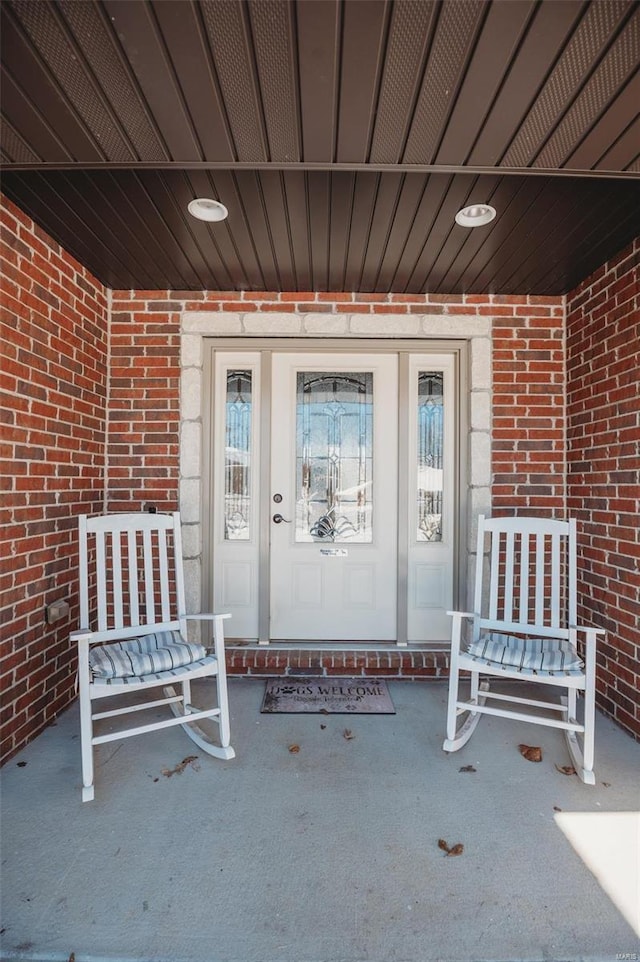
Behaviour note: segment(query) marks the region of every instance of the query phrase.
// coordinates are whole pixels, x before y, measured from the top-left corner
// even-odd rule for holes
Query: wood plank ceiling
[[[166,289],[563,294],[640,233],[640,3],[625,0],[152,0],[3,0],[2,12],[2,190],[110,288]],[[196,221],[186,211],[188,201],[197,196],[217,198],[229,208],[229,219],[215,225]],[[470,230],[454,223],[455,211],[469,203],[490,203],[498,212],[492,224]]]

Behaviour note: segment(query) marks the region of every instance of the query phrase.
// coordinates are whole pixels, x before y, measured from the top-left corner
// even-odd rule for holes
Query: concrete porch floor
[[[2,958],[30,960],[148,960],[190,962],[474,962],[481,960],[613,960],[640,958],[638,907],[638,821],[640,746],[603,716],[597,718],[595,788],[555,770],[570,763],[560,731],[485,717],[469,745],[453,756],[442,753],[446,684],[437,682],[390,682],[396,715],[260,715],[264,681],[231,678],[232,739],[237,759],[224,763],[205,756],[176,728],[99,747],[95,802],[81,804],[79,725],[76,705],[2,769]],[[517,751],[520,742],[543,747],[543,763],[528,763]],[[463,855],[447,858],[437,840],[464,844]],[[190,754],[199,760],[168,778],[162,770],[174,768]]]

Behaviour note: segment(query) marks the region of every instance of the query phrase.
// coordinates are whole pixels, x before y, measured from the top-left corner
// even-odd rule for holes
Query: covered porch
[[[447,685],[435,682],[390,681],[396,715],[260,714],[264,682],[233,677],[230,693],[236,759],[225,764],[203,756],[183,765],[193,747],[178,729],[100,747],[98,758],[99,789],[92,805],[81,804],[80,753],[76,704],[8,763],[3,772],[3,818],[12,831],[5,837],[3,861],[3,958],[27,960],[165,960],[191,962],[401,962],[635,958],[639,948],[637,772],[640,768],[640,746],[603,714],[597,720],[596,786],[591,789],[557,770],[569,763],[562,733],[486,717],[469,746],[454,756],[441,752]],[[520,741],[542,747],[542,763],[530,763],[517,751]],[[437,842],[464,845],[460,856],[447,856]]]
[[[640,9],[636,2],[325,0],[147,0],[3,2],[2,258],[6,570],[2,583],[0,758],[3,763],[2,958],[62,962],[137,960],[200,962],[402,962],[638,958],[638,848],[640,537],[638,531],[640,171],[637,147]],[[223,351],[260,352],[359,351],[366,345],[385,352],[450,352],[459,367],[454,443],[451,592],[442,608],[467,605],[478,514],[573,516],[579,525],[580,619],[606,631],[597,661],[596,787],[558,771],[569,763],[561,733],[487,719],[460,755],[443,755],[449,635],[393,634],[383,652],[360,636],[360,649],[328,650],[323,631],[295,646],[268,644],[258,631],[228,636],[234,762],[200,759],[178,729],[112,745],[99,752],[99,789],[92,805],[81,805],[76,650],[68,635],[79,626],[78,515],[156,509],[182,512],[190,611],[220,606],[212,509],[223,445],[215,446],[214,356]],[[389,677],[396,716],[261,716],[263,679],[303,671]],[[259,573],[275,536],[275,485],[254,515]],[[407,586],[408,488],[397,490],[399,562],[388,578]],[[414,444],[406,376],[396,393],[404,433],[394,450]],[[223,220],[192,219],[193,200],[225,207]],[[542,763],[529,763],[517,750],[522,741],[542,747]],[[460,856],[446,856],[438,840],[464,847]],[[235,581],[267,596],[266,583]],[[398,457],[393,476],[404,480],[404,462]],[[263,386],[276,367],[260,366]],[[482,215],[473,228],[457,217]]]

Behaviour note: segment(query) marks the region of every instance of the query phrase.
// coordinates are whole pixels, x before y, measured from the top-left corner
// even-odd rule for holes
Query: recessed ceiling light
[[[195,198],[188,205],[188,211],[196,218],[204,221],[217,222],[226,219],[228,215],[228,211],[226,207],[218,201],[207,198]]]
[[[466,207],[459,211],[455,216],[455,220],[460,226],[469,227],[481,226],[487,224],[496,217],[496,210],[492,206],[485,204],[474,204]]]

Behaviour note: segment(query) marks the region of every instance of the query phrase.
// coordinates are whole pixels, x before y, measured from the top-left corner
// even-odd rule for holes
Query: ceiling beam
[[[487,167],[471,165],[422,164],[340,163],[296,162],[289,163],[268,161],[256,162],[169,161],[164,162],[89,162],[75,163],[56,162],[48,163],[4,163],[4,171],[19,172],[33,171],[42,172],[85,170],[89,171],[102,170],[106,171],[129,170],[133,172],[149,170],[201,170],[250,171],[260,170],[280,172],[305,171],[399,173],[467,174],[471,176],[539,176],[547,178],[584,178],[604,180],[640,180],[640,172],[634,171],[573,169],[569,168],[555,169],[524,167]]]

